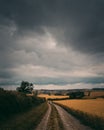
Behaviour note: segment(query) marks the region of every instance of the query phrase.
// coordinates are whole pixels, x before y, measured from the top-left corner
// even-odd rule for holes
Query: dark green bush
[[[31,107],[36,106],[45,101],[43,100],[45,99],[39,98],[26,96],[25,94],[14,91],[7,91],[0,89],[0,121],[6,120],[8,118],[18,113],[26,111],[31,108]]]

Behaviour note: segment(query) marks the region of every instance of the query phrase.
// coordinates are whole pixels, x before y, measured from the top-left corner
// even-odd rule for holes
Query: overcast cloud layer
[[[84,88],[84,85],[88,85],[88,88],[95,87],[104,87],[104,13],[104,1],[102,0],[40,0],[0,0],[0,84],[2,85],[17,84],[21,82],[21,80],[26,80],[34,83],[38,85],[42,85],[44,89],[46,84],[49,89],[60,88],[57,86],[61,86],[61,88],[75,88],[80,84],[79,88]]]

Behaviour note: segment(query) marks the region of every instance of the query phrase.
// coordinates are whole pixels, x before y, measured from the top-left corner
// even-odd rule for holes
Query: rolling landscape
[[[6,129],[13,130],[61,130],[70,130],[68,129],[77,130],[98,130],[99,127],[101,129],[99,130],[104,130],[104,90],[83,90],[84,95],[80,97],[78,95],[79,92],[82,92],[82,90],[52,90],[46,90],[46,91],[36,90],[30,94],[26,92],[26,93],[18,91],[8,91],[1,88],[0,91],[0,129],[2,130]],[[72,98],[71,96],[73,92],[75,94],[78,96]]]
[[[104,0],[0,0],[0,130],[104,130]]]

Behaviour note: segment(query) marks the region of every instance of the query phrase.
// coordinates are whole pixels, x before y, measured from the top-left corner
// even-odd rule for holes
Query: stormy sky
[[[53,89],[62,88],[60,89],[69,88],[83,88],[104,87],[104,0],[0,0],[0,86],[21,84],[19,83],[24,80],[34,83],[38,88],[44,88]]]

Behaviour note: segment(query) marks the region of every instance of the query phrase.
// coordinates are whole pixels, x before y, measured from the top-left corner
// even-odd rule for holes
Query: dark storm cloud
[[[72,83],[77,83],[81,82],[88,83],[103,83],[104,81],[103,75],[104,61],[104,19],[103,15],[104,9],[104,0],[0,0],[0,83],[6,84],[9,83],[15,83],[21,80],[31,80],[37,84],[51,84],[62,85]]]
[[[70,44],[73,48],[83,52],[91,52],[89,53],[103,52],[104,50],[104,19],[103,15],[104,9],[104,1],[102,0],[51,0],[53,1],[47,0],[8,0],[1,0],[0,3],[0,23],[3,24],[10,24],[11,21],[15,23],[18,28],[19,31],[24,31],[27,29],[31,29],[29,30],[35,29],[36,32],[43,33],[42,31],[42,27],[52,27],[61,28],[64,32],[64,36],[56,35],[57,40],[62,41],[63,39],[64,43],[62,43],[66,46],[70,46]]]
[[[13,78],[14,74],[13,73],[8,71],[9,70],[0,70],[0,78],[5,79],[6,79],[10,78],[8,79]]]
[[[78,83],[92,83],[93,84],[104,83],[104,77],[100,77],[99,79],[99,77],[95,77],[91,78],[92,77],[84,78],[78,78],[78,77],[73,79],[73,78],[68,79],[64,78],[48,78],[42,77],[44,78],[35,78],[35,84],[38,84],[43,85],[41,84],[46,85],[50,84],[59,85],[73,84]]]

